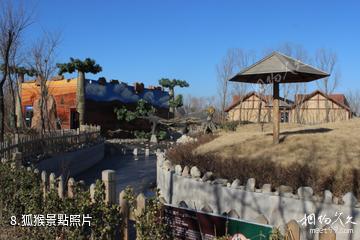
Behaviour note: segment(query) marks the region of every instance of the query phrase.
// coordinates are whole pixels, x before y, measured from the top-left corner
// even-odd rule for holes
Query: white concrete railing
[[[164,153],[157,153],[157,185],[160,190],[161,195],[167,203],[181,206],[185,205],[193,209],[206,209],[218,214],[222,214],[226,213],[232,216],[247,220],[270,224],[283,230],[284,234],[289,222],[296,220],[300,227],[301,239],[319,239],[316,229],[320,230],[326,226],[318,221],[317,217],[322,215],[335,221],[337,213],[342,213],[341,218],[345,224],[347,216],[352,217],[351,221],[358,224],[350,224],[348,223],[343,227],[339,221],[332,225],[333,230],[337,228],[336,239],[360,239],[360,218],[360,204],[352,193],[348,193],[340,198],[334,197],[329,190],[325,191],[323,197],[318,196],[313,194],[313,190],[309,187],[300,187],[295,195],[289,186],[281,186],[273,193],[270,184],[264,184],[260,190],[255,188],[255,179],[251,178],[245,183],[241,184],[239,180],[230,182],[226,179],[212,179],[212,173],[208,173],[202,174],[197,167],[180,166],[180,165],[173,166],[171,162],[167,160]],[[306,228],[301,220],[306,216],[308,220],[312,213],[316,217],[314,225],[307,224]],[[348,229],[353,229],[346,233],[340,233]]]

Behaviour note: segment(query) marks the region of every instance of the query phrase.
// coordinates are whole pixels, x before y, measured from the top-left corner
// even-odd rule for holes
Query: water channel
[[[137,194],[141,192],[148,196],[153,194],[152,188],[153,190],[156,186],[156,154],[151,154],[146,157],[144,153],[134,156],[131,149],[127,149],[125,153],[118,149],[111,148],[111,151],[107,151],[103,160],[89,169],[74,177],[76,181],[84,180],[87,186],[88,185],[95,183],[96,179],[101,179],[101,171],[110,169],[116,171],[117,195],[128,186],[132,187]]]

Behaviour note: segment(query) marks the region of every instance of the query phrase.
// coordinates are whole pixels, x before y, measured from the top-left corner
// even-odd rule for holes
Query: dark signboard
[[[196,211],[184,208],[176,207],[169,205],[165,205],[165,217],[168,224],[171,228],[173,239],[178,240],[211,240],[215,237],[220,237],[226,235],[232,236],[236,240],[250,239],[253,240],[268,240],[272,231],[272,226],[259,224],[237,219]],[[243,234],[242,238],[239,237]]]

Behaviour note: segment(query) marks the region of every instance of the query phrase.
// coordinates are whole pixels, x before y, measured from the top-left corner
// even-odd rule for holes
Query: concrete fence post
[[[145,209],[146,202],[146,198],[143,193],[141,193],[137,196],[136,201],[136,212],[137,216],[140,216]]]
[[[69,198],[74,198],[75,192],[75,182],[74,178],[69,178],[67,185],[68,195]]]
[[[64,178],[61,174],[58,179],[58,195],[60,199],[63,199],[64,197]]]
[[[116,172],[113,170],[105,170],[103,171],[102,172],[102,180],[105,186],[105,202],[113,204],[116,202]]]
[[[55,177],[56,179],[55,173],[51,172],[49,176],[49,184],[50,190],[54,190],[55,188],[55,184],[56,182]]]
[[[324,229],[323,227],[321,232],[320,230],[319,236],[319,240],[336,240],[336,235],[333,229],[329,226],[325,226]]]
[[[295,240],[300,240],[300,228],[297,222],[298,221],[292,220],[286,224],[286,236],[288,236],[288,239]]]
[[[89,191],[90,189],[90,198],[92,203],[96,202],[95,201],[95,185],[93,182],[90,186]]]
[[[120,210],[123,221],[123,229],[120,229],[120,234],[121,232],[123,237],[122,240],[128,240],[129,238],[128,234],[129,208],[128,202],[125,198],[126,194],[124,190],[119,194],[119,200]]]
[[[76,143],[79,144],[81,142],[80,135],[80,131],[81,133],[80,128],[77,128],[76,131],[76,135],[77,135],[76,139]]]
[[[42,184],[43,194],[44,199],[46,198],[47,190],[47,188],[48,180],[46,171],[42,171],[41,174],[41,180]]]
[[[143,193],[141,193],[137,196],[136,201],[136,217],[142,216],[140,215],[142,214],[144,210],[145,212],[146,202],[146,198]],[[141,239],[139,237],[140,235],[138,231],[140,230],[137,230],[137,239]]]

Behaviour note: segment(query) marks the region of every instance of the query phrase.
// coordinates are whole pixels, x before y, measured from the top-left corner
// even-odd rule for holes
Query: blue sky
[[[25,2],[26,6],[35,11],[34,23],[26,32],[29,43],[40,37],[43,31],[60,31],[62,40],[58,52],[59,62],[67,61],[69,57],[85,58],[90,56],[103,66],[103,72],[89,78],[104,76],[108,79],[118,79],[129,83],[141,81],[148,85],[154,85],[161,77],[177,78],[187,80],[192,86],[188,89],[182,89],[178,92],[202,96],[216,95],[216,66],[229,48],[239,48],[256,51],[260,55],[264,50],[277,47],[286,42],[300,44],[312,55],[319,48],[327,48],[337,53],[341,70],[341,82],[336,92],[345,92],[349,89],[360,89],[360,3],[356,1],[215,1],[166,0],[168,1],[146,0],[141,1],[135,0],[119,1],[105,0],[78,0],[74,1],[60,0],[33,0]]]

